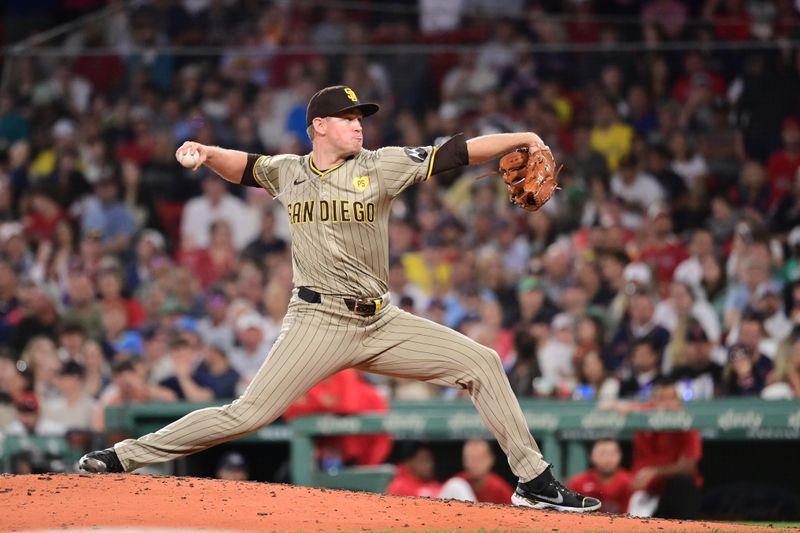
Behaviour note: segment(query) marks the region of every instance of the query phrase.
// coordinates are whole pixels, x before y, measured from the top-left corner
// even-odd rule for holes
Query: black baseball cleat
[[[84,455],[79,461],[79,467],[86,472],[93,473],[124,473],[125,471],[116,453],[112,447],[107,449],[90,452]]]
[[[514,505],[529,507],[537,509],[553,509],[571,512],[589,512],[597,510],[601,507],[601,502],[596,498],[584,496],[567,488],[559,481],[554,478],[549,468],[531,481],[519,483],[511,499]]]

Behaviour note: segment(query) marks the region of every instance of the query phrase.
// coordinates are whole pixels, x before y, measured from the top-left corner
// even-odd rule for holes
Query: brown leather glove
[[[520,148],[506,154],[499,161],[499,171],[508,189],[511,202],[529,211],[535,211],[539,209],[551,198],[558,186],[557,178],[563,165],[556,168],[555,160],[549,148],[545,146],[532,152],[525,148]]]

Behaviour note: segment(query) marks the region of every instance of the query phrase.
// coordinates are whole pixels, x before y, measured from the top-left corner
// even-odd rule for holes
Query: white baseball
[[[193,151],[188,151],[181,154],[179,161],[182,166],[188,168],[194,168],[197,164],[199,160],[199,152],[191,150]]]

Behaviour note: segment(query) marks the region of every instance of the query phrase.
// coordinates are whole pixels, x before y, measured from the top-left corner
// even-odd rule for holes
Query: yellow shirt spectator
[[[428,296],[436,294],[448,288],[450,279],[452,272],[452,265],[444,261],[437,261],[432,265],[429,263],[430,259],[426,257],[425,251],[419,252],[410,252],[405,254],[400,258],[405,270],[407,281],[415,284]]]
[[[633,129],[629,125],[619,122],[615,122],[605,128],[601,128],[597,126],[591,129],[590,140],[591,147],[598,152],[605,156],[610,171],[613,172],[617,169],[620,159],[631,152],[634,133]]]

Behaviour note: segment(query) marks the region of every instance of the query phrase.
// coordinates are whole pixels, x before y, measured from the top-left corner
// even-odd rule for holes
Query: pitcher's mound
[[[158,531],[193,530],[238,531],[433,531],[517,530],[532,531],[755,531],[764,529],[716,523],[633,519],[600,514],[584,515],[539,511],[506,506],[384,496],[380,495],[249,482],[244,483],[194,478],[156,477],[145,475],[111,475],[47,474],[49,475],[0,476],[0,499],[4,511],[0,520],[3,531],[33,531],[73,529],[108,531],[120,529]]]

